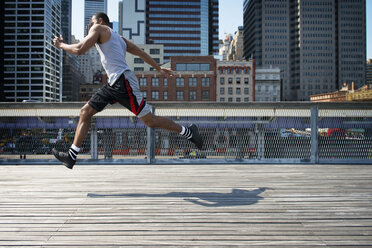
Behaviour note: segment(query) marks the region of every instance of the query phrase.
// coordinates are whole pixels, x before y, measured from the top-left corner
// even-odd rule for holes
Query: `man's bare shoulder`
[[[105,32],[110,29],[109,28],[109,27],[105,25],[97,24],[95,24],[91,27],[90,32],[96,32],[100,33]]]
[[[105,25],[98,24],[94,24],[96,25],[93,25],[90,31],[91,32],[98,34],[99,38],[99,42],[97,43],[104,43],[109,40],[111,36],[111,32],[109,27]]]

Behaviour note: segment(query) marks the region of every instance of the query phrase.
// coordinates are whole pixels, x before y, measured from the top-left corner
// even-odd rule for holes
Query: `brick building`
[[[141,90],[148,101],[216,101],[216,60],[211,56],[175,56],[170,58],[170,62],[163,66],[174,70],[174,76],[166,78],[155,71],[139,72],[135,72],[139,82]]]

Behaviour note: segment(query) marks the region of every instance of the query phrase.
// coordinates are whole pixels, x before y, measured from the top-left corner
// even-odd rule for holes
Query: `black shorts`
[[[99,112],[103,110],[108,104],[113,104],[117,102],[129,110],[138,117],[142,117],[146,115],[150,112],[150,109],[143,97],[139,89],[138,81],[136,77],[133,72],[127,71],[122,74],[119,79],[118,78],[112,86],[107,84],[100,88],[90,99],[88,103],[94,109]]]

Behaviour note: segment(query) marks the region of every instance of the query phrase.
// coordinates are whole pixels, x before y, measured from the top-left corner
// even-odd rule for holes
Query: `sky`
[[[243,0],[219,0],[219,38],[223,39],[226,33],[234,34],[235,31],[237,31],[238,27],[243,25]],[[83,38],[84,28],[84,0],[72,0],[72,33],[76,38],[81,40]],[[372,58],[372,0],[367,0],[366,6],[367,26],[367,58]],[[108,0],[108,15],[111,21],[118,21],[118,4],[119,0]]]

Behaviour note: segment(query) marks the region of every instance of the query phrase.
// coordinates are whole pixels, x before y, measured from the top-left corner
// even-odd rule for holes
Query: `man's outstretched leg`
[[[55,157],[64,164],[67,168],[72,169],[74,165],[76,162],[76,158],[80,149],[81,146],[89,130],[92,116],[98,112],[94,109],[88,104],[87,104],[81,109],[80,114],[80,116],[78,124],[76,130],[73,144],[72,145],[68,152],[68,153],[63,152],[59,152],[55,149],[51,149]]]
[[[178,124],[167,118],[163,117],[157,116],[151,113],[148,114],[142,117],[140,117],[140,120],[144,122],[146,126],[150,127],[151,128],[160,128],[179,133],[183,136],[190,140],[191,142],[195,144],[197,148],[201,150],[203,146],[203,140],[199,133],[197,126],[194,124],[190,125],[189,127],[185,127]]]

